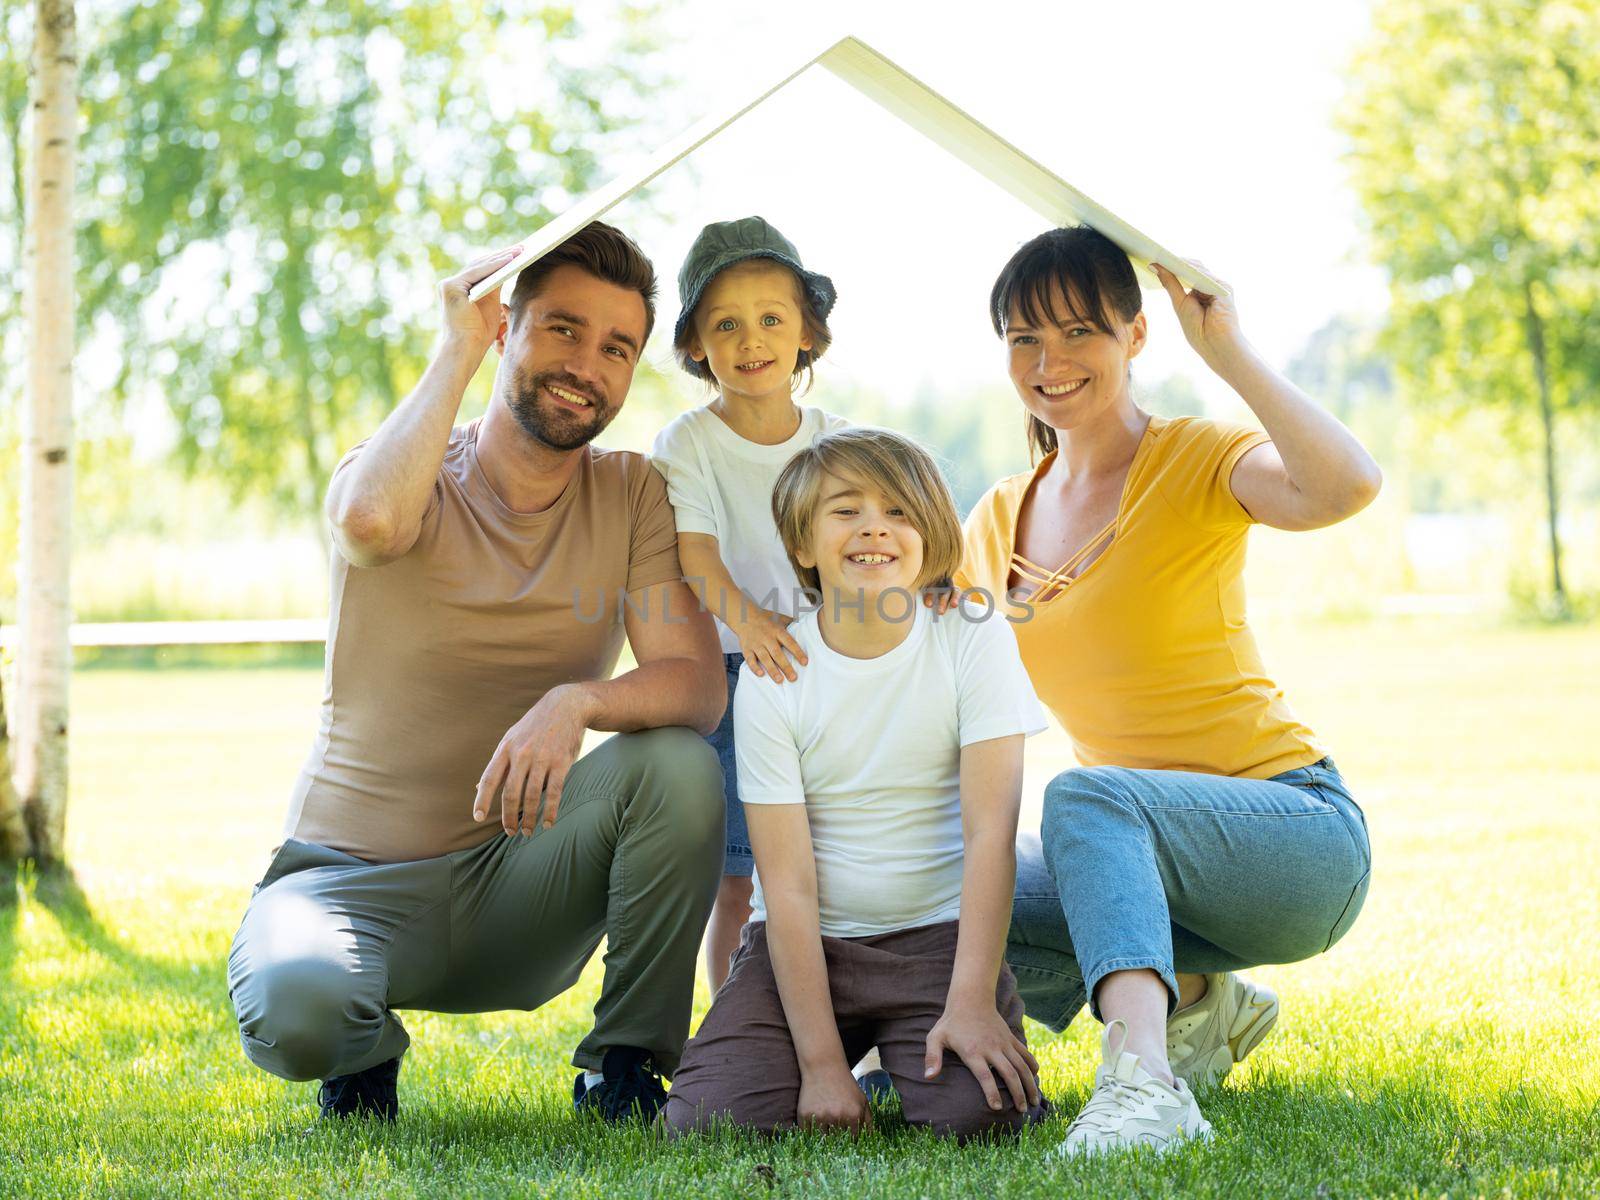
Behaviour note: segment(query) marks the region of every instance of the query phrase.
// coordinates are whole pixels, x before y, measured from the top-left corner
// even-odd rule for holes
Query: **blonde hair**
[[[818,569],[802,566],[796,555],[811,548],[824,473],[878,488],[900,506],[923,541],[923,562],[916,588],[949,587],[962,559],[963,542],[960,520],[948,486],[931,455],[921,445],[889,429],[856,427],[825,434],[788,461],[776,482],[772,497],[772,514],[789,560],[803,586],[821,592]]]

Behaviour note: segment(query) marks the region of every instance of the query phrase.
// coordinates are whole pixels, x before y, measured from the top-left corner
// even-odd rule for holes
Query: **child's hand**
[[[871,1115],[867,1100],[846,1064],[841,1060],[836,1066],[825,1071],[803,1074],[797,1109],[797,1124],[818,1129],[843,1128],[855,1135],[871,1127]]]
[[[809,663],[797,641],[786,628],[795,618],[758,608],[748,618],[731,623],[739,639],[742,654],[756,676],[769,676],[778,683],[797,680],[797,675],[789,658],[791,654],[801,667]]]
[[[926,1043],[925,1077],[932,1080],[941,1072],[945,1048],[954,1051],[977,1079],[992,1110],[999,1111],[1004,1104],[995,1075],[1004,1085],[1016,1110],[1023,1113],[1040,1103],[1037,1061],[992,1005],[977,1007],[948,1007],[930,1032]]]
[[[934,609],[937,615],[942,616],[952,609],[958,606],[963,596],[963,590],[954,586],[924,589],[922,597],[925,606]]]

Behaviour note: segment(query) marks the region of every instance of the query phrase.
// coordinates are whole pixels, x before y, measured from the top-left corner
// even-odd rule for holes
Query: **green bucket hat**
[[[802,282],[812,305],[821,317],[826,318],[836,301],[836,289],[830,277],[805,269],[793,244],[759,215],[737,220],[707,224],[701,231],[690,250],[679,273],[678,285],[681,308],[674,331],[674,342],[681,340],[685,326],[711,280],[720,272],[740,262],[755,258],[769,258],[793,270]]]

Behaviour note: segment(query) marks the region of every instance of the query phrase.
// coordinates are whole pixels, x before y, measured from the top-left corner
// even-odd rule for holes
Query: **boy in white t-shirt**
[[[832,340],[826,321],[836,295],[831,279],[803,268],[794,246],[761,217],[708,224],[698,236],[679,274],[681,309],[674,335],[675,353],[685,371],[716,389],[711,403],[678,416],[656,437],[651,458],[666,480],[675,512],[682,572],[718,621],[731,699],[720,727],[708,738],[723,764],[727,831],[724,873],[706,937],[706,964],[713,991],[720,987],[750,909],[753,863],[743,813],[737,798],[732,699],[741,666],[748,661],[753,674],[793,680],[804,659],[787,628],[795,613],[798,584],[770,516],[772,487],[786,462],[823,432],[847,425],[840,417],[794,403],[794,392]]]
[[[960,522],[932,458],[912,441],[886,430],[852,429],[826,435],[792,459],[776,485],[771,507],[790,561],[821,602],[789,628],[809,663],[794,681],[744,677],[734,700],[739,782],[757,863],[754,911],[723,987],[681,1061],[662,1121],[679,1132],[718,1118],[768,1131],[804,1125],[861,1129],[870,1113],[849,1064],[876,1044],[910,1121],[961,1138],[1019,1125],[1041,1114],[1036,1062],[1026,1048],[1015,982],[1002,960],[1011,912],[1024,737],[1046,727],[1007,621],[969,601],[940,615],[921,600],[925,589],[946,588],[961,556]]]

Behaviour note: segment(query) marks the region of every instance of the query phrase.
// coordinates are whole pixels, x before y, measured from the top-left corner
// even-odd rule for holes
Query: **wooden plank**
[[[1187,262],[1092,199],[861,40],[848,35],[782,71],[755,94],[703,120],[650,156],[643,164],[579,199],[573,206],[523,240],[523,252],[470,290],[473,301],[481,298],[641,188],[762,103],[813,65],[821,66],[982,174],[1053,224],[1087,223],[1117,242],[1140,267],[1159,260],[1190,287],[1214,294],[1228,294],[1224,284]],[[1159,286],[1149,271],[1139,271],[1141,284],[1153,288]]]

